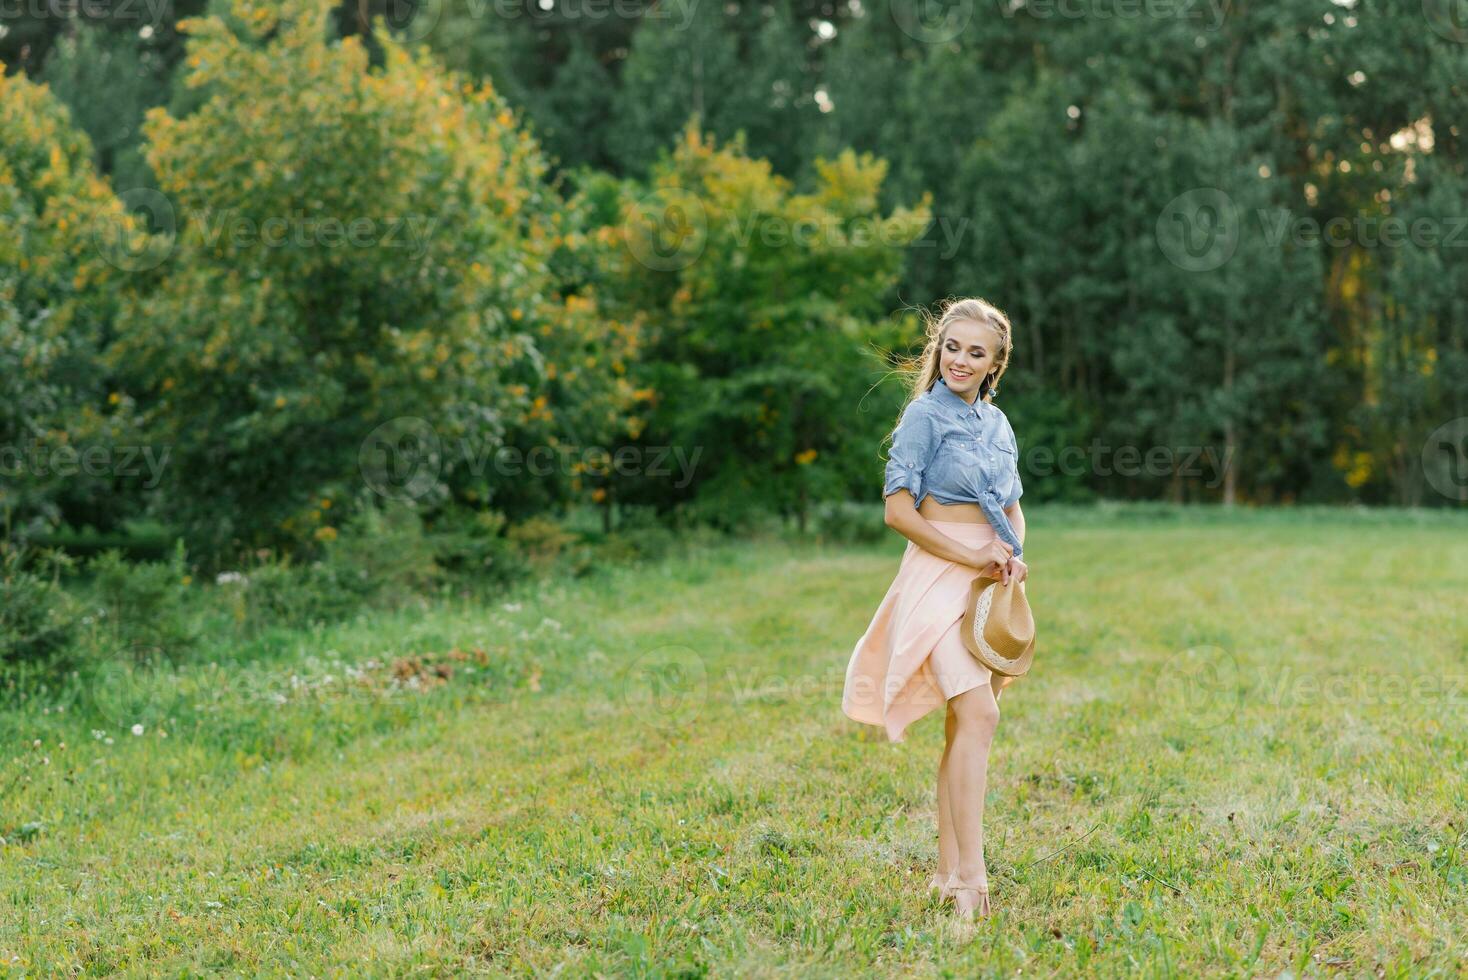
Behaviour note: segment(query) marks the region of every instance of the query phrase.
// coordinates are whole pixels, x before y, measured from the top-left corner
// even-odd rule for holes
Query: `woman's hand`
[[[979,568],[980,577],[1000,579],[1012,557],[1013,547],[997,538],[973,550],[973,558],[969,563]]]
[[[1007,584],[1012,578],[1016,583],[1023,582],[1027,578],[1028,570],[1027,564],[1022,559],[1011,556],[1004,570],[1002,581]]]

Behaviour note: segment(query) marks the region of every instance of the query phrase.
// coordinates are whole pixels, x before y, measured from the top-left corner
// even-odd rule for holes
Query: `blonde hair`
[[[1012,351],[1012,329],[1007,314],[979,297],[944,300],[936,317],[925,309],[919,308],[925,322],[926,343],[920,356],[901,363],[899,372],[911,377],[908,403],[927,392],[940,377],[940,350],[948,327],[954,322],[968,320],[992,326],[999,335],[999,346],[995,354],[995,364],[982,383],[981,397],[992,404],[992,396],[986,389],[997,389],[998,382],[1007,368]]]
[[[917,308],[925,321],[926,341],[922,352],[915,358],[898,358],[897,373],[910,377],[910,393],[898,415],[898,421],[911,403],[930,389],[938,380],[940,372],[940,350],[948,326],[957,321],[968,320],[991,325],[999,335],[999,347],[995,354],[995,365],[984,379],[980,394],[984,401],[992,403],[992,395],[984,389],[995,389],[1006,369],[1012,352],[1012,329],[1007,314],[979,297],[943,300],[936,317],[923,307]],[[884,444],[893,438],[897,428],[896,423],[883,440]]]

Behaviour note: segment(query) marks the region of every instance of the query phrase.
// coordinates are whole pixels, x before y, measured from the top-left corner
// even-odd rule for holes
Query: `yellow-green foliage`
[[[90,142],[72,123],[69,113],[44,85],[35,84],[22,75],[0,75],[0,219],[5,233],[0,236],[0,303],[14,307],[24,320],[42,320],[38,335],[58,338],[69,331],[83,331],[95,326],[95,298],[106,294],[101,288],[117,271],[106,263],[94,239],[114,225],[127,226],[122,207],[106,182],[94,173]]]
[[[472,86],[382,36],[383,65],[373,69],[358,37],[327,42],[328,5],[318,2],[255,3],[235,3],[230,15],[182,21],[190,40],[184,81],[206,95],[204,103],[183,118],[155,108],[146,122],[147,155],[174,212],[178,235],[162,288],[131,309],[113,356],[149,407],[149,432],[174,448],[169,487],[194,535],[222,547],[231,533],[247,543],[322,540],[347,508],[324,510],[321,500],[343,502],[358,486],[358,446],[376,425],[400,415],[426,418],[452,457],[461,437],[492,447],[522,427],[555,418],[535,378],[557,344],[595,343],[599,335],[565,341],[590,315],[563,316],[578,300],[559,295],[549,264],[564,244],[557,232],[560,204],[544,181],[545,162],[528,133],[489,84]],[[615,384],[578,387],[577,397],[598,402],[615,397]]]
[[[104,258],[106,246],[142,235],[104,180],[95,175],[89,141],[75,128],[65,107],[42,85],[0,71],[0,445],[54,463],[61,447],[80,448],[105,426],[103,400],[93,362],[99,338],[115,313],[121,276]],[[48,483],[56,480],[55,465],[6,471],[0,484],[0,502],[11,507],[18,526],[26,518],[50,516]]]
[[[871,352],[886,293],[899,279],[906,247],[921,235],[931,219],[930,198],[882,214],[879,198],[888,167],[884,161],[848,150],[817,164],[813,191],[801,194],[766,161],[749,157],[740,139],[720,147],[700,132],[696,116],[645,187],[634,185],[622,191],[617,221],[601,229],[599,239],[607,251],[607,290],[646,321],[645,353],[634,372],[645,397],[640,418],[653,442],[706,450],[688,490],[670,487],[667,480],[644,479],[636,491],[658,501],[697,494],[720,514],[758,504],[802,511],[811,498],[844,493],[851,460],[871,456],[848,440],[862,435],[849,417],[880,367]]]

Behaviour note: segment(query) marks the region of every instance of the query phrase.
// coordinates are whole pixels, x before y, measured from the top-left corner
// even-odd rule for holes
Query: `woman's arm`
[[[931,413],[922,401],[908,402],[893,436],[893,446],[884,470],[884,520],[886,524],[929,553],[954,562],[975,567],[985,574],[994,566],[1001,571],[1013,551],[1009,544],[997,540],[976,549],[963,544],[940,532],[917,511],[917,502],[923,495],[923,479],[939,440]]]
[[[1002,549],[1002,554],[1007,557],[1011,549],[1000,540],[978,549],[962,544],[939,531],[917,511],[911,492],[904,488],[896,491],[886,497],[884,520],[886,524],[925,550],[940,557],[962,564],[984,569],[998,562],[1001,552],[989,553],[992,545]]]
[[[1024,516],[1019,502],[1017,499],[1016,502],[1008,508],[1004,508],[1004,513],[1009,517],[1022,548],[1024,543],[1025,533],[1025,525]]]
[[[1010,508],[1005,508],[1004,512],[1009,518],[1022,547],[1024,542],[1025,532],[1025,520],[1019,501],[1017,500]],[[1016,559],[1011,556],[1006,568],[1006,575],[1019,575],[1018,581],[1023,581],[1027,578],[1028,570],[1027,564],[1022,558]],[[1023,568],[1015,568],[1016,564]]]

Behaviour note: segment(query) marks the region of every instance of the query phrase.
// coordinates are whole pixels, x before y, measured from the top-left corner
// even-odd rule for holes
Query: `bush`
[[[28,550],[0,540],[0,668],[22,664],[46,667],[57,664],[74,639],[78,617],[77,603],[59,585],[55,579],[49,580],[24,569]],[[42,552],[42,561],[59,570],[63,557],[57,552]]]
[[[217,583],[227,594],[237,622],[245,626],[252,634],[273,626],[302,627],[314,622],[331,622],[348,617],[362,605],[365,596],[355,575],[347,580],[321,561],[296,566],[289,558],[279,559],[272,553],[262,551],[260,562],[244,572],[225,572],[218,577]]]
[[[166,559],[154,562],[131,562],[120,547],[107,548],[86,560],[83,567],[90,578],[90,590],[84,598],[96,611],[96,637],[109,647],[127,652],[142,662],[158,654],[170,659],[190,646],[196,638],[184,621],[190,579],[181,545]]]
[[[620,532],[614,532],[603,537],[592,545],[594,567],[605,569],[620,567],[643,560],[644,556],[640,551],[634,538]]]
[[[664,557],[678,548],[680,538],[679,532],[657,516],[652,508],[628,507],[624,511],[614,536],[623,540],[639,559],[649,560]]]
[[[587,555],[572,554],[572,547],[579,542],[579,537],[551,518],[537,515],[511,527],[507,533],[508,539],[519,548],[531,569],[537,572],[545,572],[556,566],[565,564],[564,559],[570,559],[570,571],[577,575],[585,570]]]
[[[443,577],[435,558],[435,546],[426,533],[421,516],[414,506],[393,499],[381,506],[369,497],[361,502],[340,532],[328,541],[321,562],[321,573],[344,589],[359,594],[364,601],[383,600],[393,605],[432,590]]]
[[[189,620],[187,600],[191,578],[185,559],[184,545],[180,540],[168,561],[128,563],[119,549],[109,548],[87,562],[86,570],[93,578],[94,597],[100,608],[99,633],[117,649],[125,650],[140,661],[162,656],[172,660],[192,648],[198,638],[198,631]]]
[[[112,548],[118,549],[130,560],[166,560],[175,545],[177,536],[169,531],[166,526],[154,520],[128,520],[121,522],[121,530],[100,531],[90,525],[75,527],[63,524],[53,531],[33,535],[30,540],[35,546],[59,549],[76,558],[86,560]]]
[[[812,510],[812,527],[817,537],[823,541],[842,544],[869,544],[881,542],[889,537],[889,530],[884,523],[881,506],[862,503],[830,502],[819,505]]]
[[[432,521],[429,533],[436,561],[446,573],[476,579],[487,579],[494,582],[510,582],[527,573],[528,565],[523,554],[504,533],[507,522],[505,515],[494,510],[477,510],[453,505]]]
[[[327,540],[321,559],[297,564],[289,554],[282,556],[268,548],[256,551],[257,562],[241,572],[222,572],[215,580],[220,587],[231,589],[229,601],[237,621],[254,631],[273,626],[293,627],[345,619],[366,604],[401,605],[434,589],[443,575],[435,559],[435,544],[425,533],[421,519],[412,506],[395,501],[383,508],[368,500],[361,504],[340,532]]]

